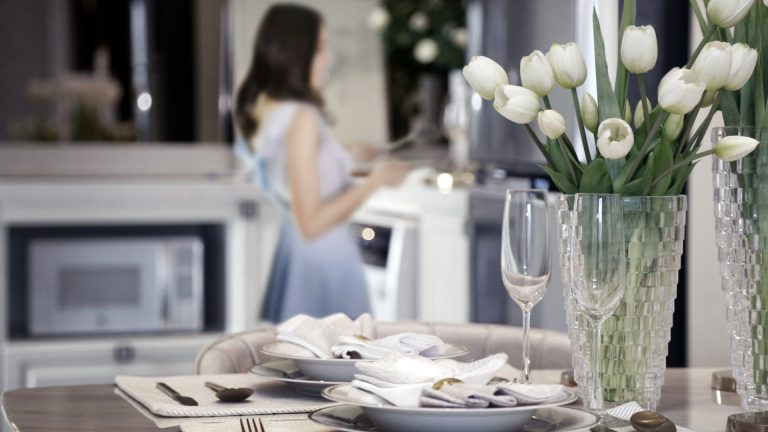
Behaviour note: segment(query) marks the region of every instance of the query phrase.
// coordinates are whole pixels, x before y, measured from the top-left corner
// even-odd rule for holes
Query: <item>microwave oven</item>
[[[180,331],[203,331],[203,242],[198,237],[150,237],[100,238],[48,238],[32,239],[29,245],[28,266],[29,298],[28,328],[32,336],[117,333],[150,333]]]

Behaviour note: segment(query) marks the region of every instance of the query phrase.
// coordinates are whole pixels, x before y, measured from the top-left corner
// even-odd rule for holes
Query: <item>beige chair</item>
[[[474,324],[445,324],[410,322],[377,322],[375,326],[376,338],[402,332],[412,332],[436,335],[447,342],[468,347],[470,351],[462,360],[481,358],[493,353],[504,352],[510,356],[510,364],[518,368],[522,367],[521,351],[522,341],[522,328],[502,325]],[[259,351],[261,347],[275,340],[275,329],[270,325],[246,332],[221,336],[210,343],[199,352],[196,359],[195,370],[198,374],[245,373],[254,365],[273,360]],[[570,343],[566,333],[534,329],[530,333],[531,349],[531,365],[533,369],[570,369],[571,365]]]

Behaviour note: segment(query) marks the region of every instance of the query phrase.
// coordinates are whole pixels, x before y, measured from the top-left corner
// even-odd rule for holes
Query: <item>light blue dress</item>
[[[329,200],[346,190],[351,184],[349,173],[352,159],[334,138],[324,118],[314,106],[298,102],[284,102],[274,109],[260,127],[255,155],[244,141],[238,142],[237,152],[254,160],[254,179],[271,197],[279,209],[281,224],[278,246],[275,252],[261,318],[277,323],[300,313],[320,317],[339,312],[355,317],[370,310],[369,300],[362,259],[348,222],[341,223],[328,231],[310,240],[304,239],[296,225],[291,208],[291,198],[287,176],[285,140],[295,113],[301,107],[309,108],[317,115],[319,123],[319,137],[318,160],[320,188],[322,199]]]

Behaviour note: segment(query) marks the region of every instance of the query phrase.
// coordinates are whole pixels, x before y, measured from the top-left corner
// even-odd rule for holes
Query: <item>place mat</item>
[[[224,375],[199,375],[156,377],[117,376],[115,381],[119,389],[145,407],[153,414],[164,417],[206,417],[306,413],[321,408],[332,405],[321,399],[298,395],[282,384],[267,380],[252,374],[228,374]],[[237,403],[225,403],[218,401],[214,392],[203,385],[207,380],[228,387],[248,387],[254,389],[254,394],[245,401]],[[157,382],[164,382],[183,395],[191,397],[198,401],[199,406],[184,406],[175,401],[156,388]]]
[[[264,427],[264,432],[330,432],[334,430],[310,421],[305,413],[304,414],[261,416],[262,424]],[[241,432],[239,419],[227,419],[226,421],[217,423],[209,422],[191,422],[181,425],[181,432]],[[258,425],[258,417],[256,420]]]

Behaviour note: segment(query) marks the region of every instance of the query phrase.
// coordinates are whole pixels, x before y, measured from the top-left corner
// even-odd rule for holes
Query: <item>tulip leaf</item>
[[[654,168],[654,152],[651,152],[646,158],[643,165],[637,173],[637,178],[622,186],[619,193],[624,196],[644,196],[650,194],[651,186],[653,180]]]
[[[724,120],[726,126],[738,126],[740,122],[739,108],[736,102],[736,96],[735,92],[721,90],[722,94],[720,98],[720,105]]]
[[[572,183],[564,176],[545,164],[542,169],[548,174],[555,185],[563,194],[574,194],[578,192],[578,188]]]
[[[571,174],[571,169],[569,165],[569,162],[566,158],[567,156],[563,154],[562,150],[558,142],[552,139],[547,139],[546,147],[552,162],[551,168],[566,177],[573,184],[578,183],[578,178],[574,178]]]
[[[674,164],[674,156],[671,143],[666,140],[660,140],[654,153],[654,173],[653,175],[654,181]],[[663,176],[654,186],[653,184],[650,194],[654,196],[663,195],[672,182],[673,174]]]
[[[684,188],[688,178],[695,165],[699,161],[695,161],[690,166],[684,167],[677,171],[674,184],[667,191],[666,195],[672,196],[681,194]]]
[[[579,188],[579,193],[608,193],[612,192],[612,184],[605,159],[601,158],[595,158],[587,167],[581,180]]]
[[[622,61],[619,59],[617,63],[617,71],[616,76],[615,91],[617,103],[620,101],[626,100],[627,96],[628,80],[629,74]],[[635,24],[636,10],[636,0],[625,0],[623,6],[618,46],[621,47],[622,40],[625,29],[629,26]],[[621,111],[625,109],[624,107],[620,107]],[[621,112],[623,119],[624,112]]]
[[[598,105],[599,123],[608,118],[624,118],[620,114],[619,105],[612,88],[606,60],[605,47],[599,20],[596,9],[593,9],[593,27],[594,43]]]

